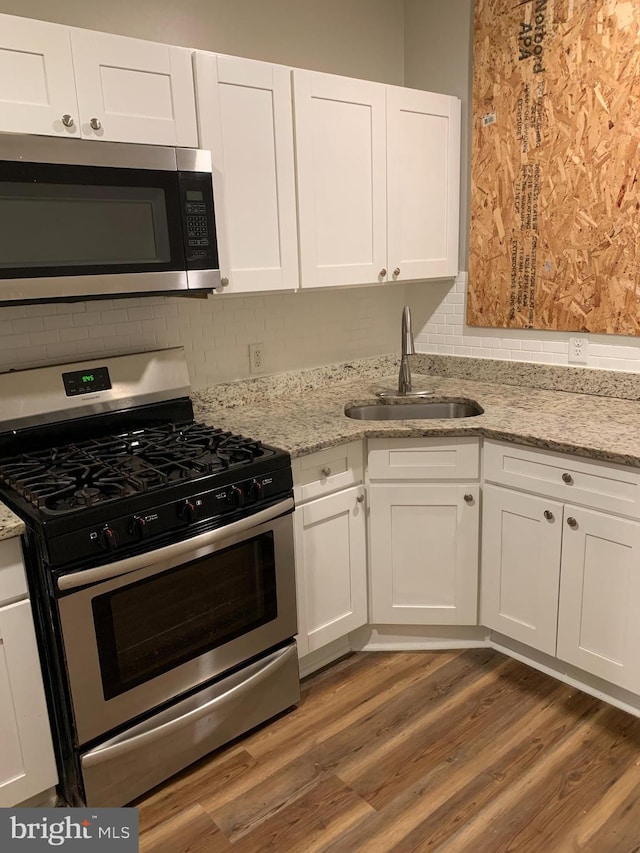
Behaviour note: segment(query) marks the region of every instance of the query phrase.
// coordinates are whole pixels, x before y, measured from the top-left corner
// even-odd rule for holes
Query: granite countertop
[[[430,371],[428,375],[413,368],[413,387],[434,391],[428,400],[452,399],[477,402],[484,410],[482,415],[461,419],[443,420],[361,421],[345,417],[345,406],[378,402],[374,392],[383,388],[393,388],[397,382],[397,358],[380,356],[356,362],[226,384],[192,392],[196,420],[248,435],[289,451],[293,458],[363,438],[443,436],[482,436],[623,464],[640,467],[640,375],[516,364],[482,359],[461,359],[429,356],[415,357],[416,366]],[[0,502],[0,541],[23,534],[24,523]],[[485,380],[496,375],[502,382]],[[590,393],[577,393],[581,386]],[[457,372],[463,375],[442,375]]]
[[[24,532],[25,528],[24,523],[2,503],[0,503],[0,540],[4,540],[19,536]]]
[[[378,402],[374,391],[395,385],[395,376],[386,379],[362,377],[297,392],[293,390],[286,396],[253,401],[225,409],[216,396],[201,392],[194,395],[196,418],[217,426],[245,434],[286,450],[295,457],[354,440],[366,438],[440,436],[483,436],[618,463],[640,466],[640,401],[477,381],[466,379],[413,373],[413,387],[434,391],[429,400],[451,399],[476,401],[484,410],[483,415],[462,419],[442,420],[364,421],[350,419],[344,415],[345,406]]]

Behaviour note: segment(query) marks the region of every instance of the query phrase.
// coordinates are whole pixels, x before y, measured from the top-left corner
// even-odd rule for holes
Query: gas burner
[[[89,506],[97,502],[101,499],[101,493],[99,488],[84,486],[83,488],[74,492],[74,498],[79,506]]]

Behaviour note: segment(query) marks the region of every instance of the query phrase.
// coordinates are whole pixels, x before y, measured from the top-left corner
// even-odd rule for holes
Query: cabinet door
[[[358,486],[312,501],[295,511],[296,537],[296,567],[298,588],[299,638],[300,654],[311,652],[367,623],[366,532],[364,489]]]
[[[386,127],[385,85],[313,72],[295,70],[293,74],[297,164],[301,282],[302,288],[377,282],[386,278]]]
[[[477,624],[478,541],[479,537],[479,486],[406,484],[382,485],[373,484],[370,488],[370,546],[372,622],[382,624]]]
[[[566,506],[563,533],[557,653],[558,657],[608,681],[638,693],[640,689],[640,524],[603,513]]]
[[[218,237],[222,275],[229,279],[228,292],[243,292],[294,289],[298,286],[298,257],[290,70],[281,66],[238,58],[199,53],[195,59],[197,94],[202,146],[211,150],[213,160]]]
[[[418,279],[456,276],[458,272],[459,193],[460,177],[460,101],[449,96],[389,86],[387,90],[387,140],[388,254],[389,276],[394,280]]]
[[[79,135],[78,114],[69,29],[55,24],[0,14],[0,111],[2,132],[11,132],[71,136]],[[67,114],[74,123],[69,127],[64,126],[62,119]]]
[[[13,806],[50,788],[58,783],[49,724],[34,632],[30,601],[24,600],[0,609],[0,807]]]
[[[198,139],[191,54],[189,50],[99,32],[71,29],[71,36],[82,136],[93,139],[197,148]]]
[[[555,656],[562,529],[562,504],[550,500],[492,486],[485,486],[483,490],[483,532],[481,574],[481,624],[548,654]]]

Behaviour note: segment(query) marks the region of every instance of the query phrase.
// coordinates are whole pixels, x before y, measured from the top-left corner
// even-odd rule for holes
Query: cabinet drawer
[[[368,468],[370,480],[422,480],[477,479],[479,475],[479,441],[475,438],[452,438],[400,439],[398,438],[369,440]]]
[[[640,470],[620,465],[568,456],[564,454],[490,441],[486,441],[484,447],[484,480],[550,496],[565,501],[582,504],[636,518],[640,516]]]
[[[362,442],[357,441],[343,445],[326,449],[294,460],[293,470],[295,495],[296,502],[302,502],[363,482],[363,459]]]
[[[0,541],[0,606],[27,597],[27,588],[20,539],[16,536],[15,538]]]

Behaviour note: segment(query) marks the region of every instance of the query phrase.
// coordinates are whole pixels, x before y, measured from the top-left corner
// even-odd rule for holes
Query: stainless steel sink
[[[471,402],[449,401],[419,401],[421,402],[401,403],[397,404],[387,403],[353,406],[345,409],[345,415],[353,419],[370,420],[438,419],[448,419],[472,417],[482,414],[483,410],[477,403]]]

